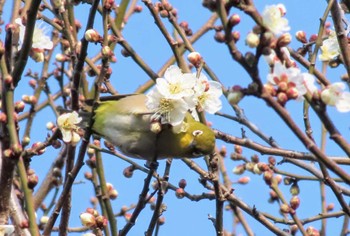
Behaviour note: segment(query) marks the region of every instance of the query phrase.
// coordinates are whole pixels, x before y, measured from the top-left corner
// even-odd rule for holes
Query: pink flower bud
[[[176,197],[180,199],[184,198],[185,194],[185,192],[183,188],[177,188],[175,193]]]
[[[238,14],[234,14],[230,16],[229,20],[229,24],[233,27],[239,24],[241,19],[240,20],[240,16]]]
[[[307,43],[307,40],[305,31],[297,31],[295,37],[296,35],[296,39],[300,42],[304,44]]]
[[[196,52],[191,52],[187,57],[188,61],[196,67],[198,67],[202,61],[202,57],[200,53]]]
[[[296,210],[299,206],[300,204],[300,200],[298,196],[293,196],[290,201],[290,205],[292,209]]]
[[[244,176],[240,178],[236,181],[240,184],[245,184],[249,183],[250,179],[250,177],[248,176]]]

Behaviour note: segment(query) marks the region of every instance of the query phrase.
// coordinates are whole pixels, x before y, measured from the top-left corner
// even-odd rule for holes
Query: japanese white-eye
[[[215,136],[213,131],[208,127],[200,122],[195,120],[190,113],[186,114],[181,132],[177,131],[170,125],[162,125],[160,133],[152,132],[151,127],[151,117],[154,112],[150,111],[146,106],[146,95],[142,94],[123,96],[116,100],[102,101],[98,103],[94,113],[92,130],[120,149],[125,154],[129,156],[147,160],[152,160],[155,156],[159,159],[169,158],[182,158],[186,157],[191,158],[211,154],[215,146]]]

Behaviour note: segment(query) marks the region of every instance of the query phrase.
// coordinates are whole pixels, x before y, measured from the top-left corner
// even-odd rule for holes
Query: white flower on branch
[[[319,55],[319,59],[322,61],[329,61],[334,59],[339,56],[340,52],[340,49],[335,32],[333,31],[332,31],[327,39],[324,40],[322,45],[320,48],[322,53]]]
[[[53,43],[50,38],[50,37],[46,35],[48,32],[48,28],[43,26],[41,21],[40,23],[36,23],[34,30],[32,41],[32,48],[42,50],[46,49],[47,50],[51,50],[53,47]],[[25,31],[26,27],[22,24],[22,22],[21,18],[16,18],[15,23],[19,25],[20,32],[19,37],[20,35],[19,49],[21,49],[24,39]]]
[[[284,16],[286,12],[285,6],[282,4],[278,4],[276,5],[272,5],[266,6],[262,14],[263,24],[268,29],[277,36],[289,31],[290,29],[289,24],[288,26],[288,21]]]
[[[77,144],[80,140],[80,135],[76,131],[80,128],[76,125],[81,122],[82,118],[80,117],[79,116],[77,112],[73,111],[72,113],[67,113],[63,114],[58,117],[57,122],[58,127],[62,133],[63,141],[67,143],[71,143],[73,145]]]
[[[180,98],[178,99],[168,98],[163,95],[159,92],[157,88],[156,88],[147,95],[148,99],[146,105],[150,110],[155,111],[155,115],[152,116],[152,119],[157,119],[161,118],[161,122],[164,124],[170,124],[176,126],[182,123],[185,117],[186,113],[190,108],[184,99]]]
[[[194,111],[196,108],[200,111],[206,111],[213,114],[214,113],[221,109],[222,105],[219,97],[222,95],[222,90],[221,86],[218,82],[208,81],[207,77],[201,73],[198,79],[195,73],[184,73],[176,66],[171,66],[166,71],[163,78],[159,78],[157,79],[155,88],[148,93],[146,105],[148,109],[156,113],[152,117],[152,119],[160,119],[163,124],[170,124],[173,126],[181,125],[188,111]]]
[[[195,87],[194,89],[195,93],[195,99],[197,102],[197,107],[199,111],[203,110],[211,114],[213,114],[220,110],[222,108],[222,104],[220,98],[222,94],[222,88],[221,84],[215,81],[208,81],[207,77],[203,74],[200,74]]]
[[[344,91],[345,89],[345,84],[341,82],[336,82],[329,86],[321,92],[321,100],[326,104],[331,106],[335,106],[338,111],[341,112],[346,112],[350,111],[350,92]]]

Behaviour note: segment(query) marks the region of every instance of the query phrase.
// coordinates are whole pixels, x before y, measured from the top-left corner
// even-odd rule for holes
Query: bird
[[[130,95],[122,95],[112,96],[114,99],[100,99],[95,106],[93,113],[93,123],[91,130],[118,148],[123,153],[128,156],[136,158],[150,161],[155,159],[159,160],[167,158],[193,158],[213,153],[215,146],[215,135],[212,129],[206,125],[194,119],[190,112],[186,112],[181,131],[175,131],[174,127],[168,124],[161,124],[161,129],[159,133],[153,131],[151,128],[152,115],[154,115],[154,111],[150,111],[146,106],[147,96],[143,94],[132,94]]]

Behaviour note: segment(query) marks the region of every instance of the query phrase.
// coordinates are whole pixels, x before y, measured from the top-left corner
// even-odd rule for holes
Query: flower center
[[[181,92],[181,85],[180,87],[179,83],[173,83],[175,84],[170,84],[169,89],[170,93],[173,94],[177,94]]]
[[[174,106],[169,99],[163,98],[160,100],[159,109],[161,112],[162,113],[168,113],[174,109]]]

